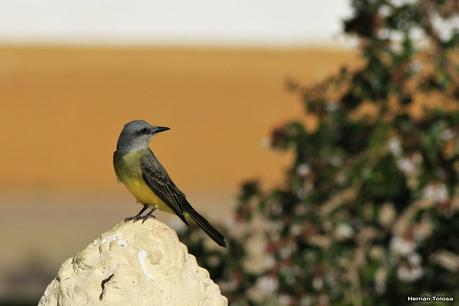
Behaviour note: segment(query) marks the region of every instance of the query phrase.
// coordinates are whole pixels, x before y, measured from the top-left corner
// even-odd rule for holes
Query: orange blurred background
[[[164,49],[2,48],[0,52],[0,87],[2,106],[0,121],[0,169],[0,185],[4,191],[31,188],[76,192],[105,190],[111,192],[121,192],[114,180],[111,158],[122,124],[134,119],[143,119],[156,124],[170,126],[172,130],[155,138],[152,146],[178,183],[191,191],[214,191],[218,194],[222,192],[227,196],[233,192],[242,178],[263,176],[269,183],[280,177],[275,165],[279,160],[276,155],[262,148],[262,141],[274,124],[296,115],[302,107],[283,90],[286,77],[306,83],[317,81],[352,59],[351,53],[328,50],[284,50]]]

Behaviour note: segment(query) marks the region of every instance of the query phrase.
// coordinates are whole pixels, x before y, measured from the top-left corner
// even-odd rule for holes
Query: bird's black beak
[[[154,128],[153,126],[152,133],[151,131],[152,135],[165,131],[166,131],[170,129],[169,127],[165,127],[155,126]]]

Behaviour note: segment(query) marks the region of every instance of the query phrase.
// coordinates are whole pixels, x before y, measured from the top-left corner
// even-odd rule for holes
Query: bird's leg
[[[137,215],[125,218],[124,222],[127,222],[133,220],[135,221],[136,220],[140,217],[141,217],[142,213],[148,208],[148,205],[144,204],[142,209],[137,213]]]
[[[149,218],[151,217],[155,219],[155,215],[154,217],[153,213],[156,209],[156,207],[152,207],[150,208],[152,209],[143,216],[139,218],[142,219],[142,224]]]

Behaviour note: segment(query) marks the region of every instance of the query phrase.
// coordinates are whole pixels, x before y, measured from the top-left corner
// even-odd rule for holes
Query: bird
[[[116,150],[113,155],[113,161],[115,173],[119,181],[123,183],[131,194],[136,198],[137,202],[143,205],[142,209],[134,216],[126,218],[125,222],[131,221],[135,222],[141,220],[143,222],[151,216],[156,209],[170,213],[176,214],[187,226],[192,219],[211,239],[213,239],[219,246],[226,247],[226,242],[224,236],[216,229],[200,214],[193,208],[182,191],[174,183],[167,172],[149,147],[150,140],[159,133],[169,130],[171,128],[152,125],[143,120],[134,120],[125,124],[117,141]],[[142,215],[148,208],[150,210]]]

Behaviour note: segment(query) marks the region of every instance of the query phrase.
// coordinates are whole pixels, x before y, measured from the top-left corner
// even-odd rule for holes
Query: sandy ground
[[[232,204],[232,199],[241,180],[258,177],[268,184],[279,181],[288,158],[268,150],[262,146],[263,140],[274,126],[301,113],[301,104],[284,90],[287,76],[305,83],[315,82],[335,71],[343,64],[355,60],[351,52],[318,49],[304,50],[138,49],[53,48],[23,48],[1,47],[0,52],[0,206],[0,239],[3,243],[0,259],[0,299],[8,295],[35,295],[43,289],[44,282],[54,274],[60,262],[82,248],[98,235],[138,209],[122,186],[116,182],[112,168],[112,153],[122,125],[131,119],[143,119],[173,128],[153,140],[152,147],[172,177],[198,208],[214,220],[224,220]],[[179,224],[173,217],[170,224]],[[31,274],[43,276],[34,279]]]

